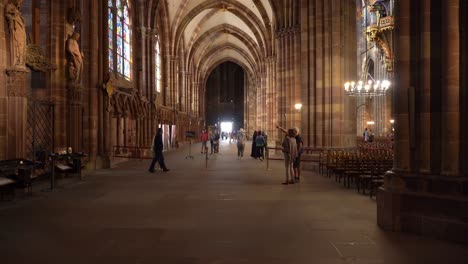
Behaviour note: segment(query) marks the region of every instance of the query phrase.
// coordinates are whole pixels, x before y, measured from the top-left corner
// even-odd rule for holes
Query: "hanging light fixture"
[[[357,82],[353,81],[349,81],[344,84],[344,88],[347,96],[379,96],[384,95],[391,85],[390,81],[386,80],[379,80],[375,81],[369,76],[370,79],[366,80],[367,81],[360,80]]]

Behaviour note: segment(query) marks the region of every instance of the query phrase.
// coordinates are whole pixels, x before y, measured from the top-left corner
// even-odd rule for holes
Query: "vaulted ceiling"
[[[165,36],[170,39],[164,43],[169,43],[167,49],[168,55],[183,59],[184,67],[186,71],[195,73],[201,81],[205,80],[210,70],[220,63],[227,61],[232,61],[240,65],[253,78],[262,72],[262,63],[265,58],[274,54],[274,36],[275,10],[272,0],[164,0],[156,1],[148,1],[147,6],[149,10],[148,23],[158,24],[158,15],[165,32]],[[156,7],[158,12],[151,11],[151,7]]]

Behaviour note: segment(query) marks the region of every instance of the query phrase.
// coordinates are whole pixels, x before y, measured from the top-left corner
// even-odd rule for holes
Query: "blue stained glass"
[[[109,70],[114,70],[114,57],[112,53],[112,50],[109,50]]]
[[[111,29],[112,31],[113,27],[113,14],[111,10],[109,9],[108,21],[108,25],[109,29]]]
[[[118,20],[117,22],[117,26],[116,31],[117,29],[117,34],[121,36],[122,34],[122,25],[121,21]]]
[[[123,50],[122,44],[123,46],[122,39],[123,38],[117,37],[117,53],[121,55],[123,54],[122,51],[123,51],[122,48]]]
[[[111,50],[109,50],[109,59],[108,57],[109,61],[109,68],[110,70],[114,70],[114,64],[113,55],[113,51]]]
[[[116,7],[120,8],[121,4],[121,0],[116,0]]]
[[[113,31],[109,31],[108,34],[109,35],[108,38],[109,44],[108,42],[109,46],[109,49],[113,49]]]

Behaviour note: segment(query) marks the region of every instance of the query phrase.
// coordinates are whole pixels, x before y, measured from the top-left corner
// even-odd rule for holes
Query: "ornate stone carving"
[[[67,39],[66,44],[67,57],[68,63],[67,61],[68,73],[68,79],[73,83],[80,83],[82,75],[83,69],[83,61],[84,55],[81,51],[78,42],[80,35],[78,32],[75,32]]]
[[[10,43],[11,65],[17,67],[25,66],[25,62],[26,46],[27,45],[26,38],[27,35],[26,32],[25,22],[20,10],[23,0],[10,0],[5,8],[5,16],[8,22],[9,29],[10,35]]]
[[[26,56],[26,60],[25,62],[28,67],[35,71],[46,72],[52,70],[56,70],[56,65],[50,62],[50,61],[40,46],[38,45],[33,44],[29,44],[27,48]]]
[[[375,41],[376,37],[377,39],[377,35],[379,32],[379,30],[377,26],[369,26],[366,30],[367,41],[370,42]]]

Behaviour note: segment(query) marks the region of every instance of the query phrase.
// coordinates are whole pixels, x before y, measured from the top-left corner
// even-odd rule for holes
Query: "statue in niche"
[[[26,40],[27,37],[26,32],[25,22],[23,17],[20,11],[21,5],[22,7],[23,0],[10,0],[5,9],[5,15],[9,25],[9,29],[11,37],[11,43],[12,65],[15,66],[25,66]]]
[[[84,55],[81,51],[78,42],[80,37],[80,33],[75,32],[67,39],[66,46],[67,56],[68,60],[67,64],[68,68],[68,74],[69,80],[75,83],[80,83],[83,69],[83,61]]]

